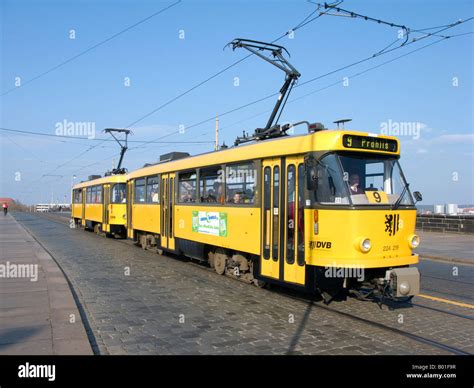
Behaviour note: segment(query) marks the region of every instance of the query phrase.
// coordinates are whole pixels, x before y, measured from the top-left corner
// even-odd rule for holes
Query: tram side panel
[[[133,220],[133,229],[136,231],[141,231],[148,232],[154,234],[160,234],[160,222],[161,206],[158,204],[147,204],[133,203],[130,207],[133,214],[132,218]]]
[[[220,247],[241,252],[258,255],[260,252],[260,220],[261,212],[259,208],[244,206],[206,206],[177,204],[175,207],[175,237],[211,246]]]

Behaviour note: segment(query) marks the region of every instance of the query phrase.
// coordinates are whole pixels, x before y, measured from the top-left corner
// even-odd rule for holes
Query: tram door
[[[161,201],[160,205],[161,213],[161,223],[160,227],[161,233],[161,247],[173,250],[175,249],[174,230],[174,207],[175,175],[174,173],[161,175],[161,197],[160,195]]]
[[[109,214],[110,194],[110,186],[111,185],[107,184],[103,186],[103,223],[102,227],[104,231],[108,232],[110,231],[109,220]]]
[[[279,159],[269,159],[262,162],[262,181],[263,187],[262,194],[262,236],[261,275],[278,280],[301,285],[305,285],[304,236],[304,161],[302,157],[290,157]]]
[[[83,188],[82,191],[82,217],[81,223],[84,228],[86,224],[85,216],[86,200],[86,188]]]
[[[134,199],[133,196],[134,189],[133,184],[134,181],[129,181],[127,184],[126,205],[127,211],[126,210],[127,229],[127,233],[129,238],[133,238],[133,226],[132,221],[133,213],[132,208],[133,210],[133,206],[132,204]]]

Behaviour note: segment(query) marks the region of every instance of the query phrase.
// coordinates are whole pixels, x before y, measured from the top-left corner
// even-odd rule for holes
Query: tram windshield
[[[356,205],[395,205],[402,195],[398,205],[407,206],[415,205],[412,196],[408,188],[400,166],[396,158],[388,156],[361,154],[333,153],[325,156],[316,162],[317,186],[313,191],[314,201],[322,204],[341,205],[347,204]]]

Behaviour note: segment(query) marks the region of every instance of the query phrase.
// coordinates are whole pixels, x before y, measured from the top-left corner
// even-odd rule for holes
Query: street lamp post
[[[74,185],[74,180],[76,179],[76,175],[72,175],[71,180],[71,186],[70,190],[71,194],[71,205],[73,202],[73,196],[72,189]]]

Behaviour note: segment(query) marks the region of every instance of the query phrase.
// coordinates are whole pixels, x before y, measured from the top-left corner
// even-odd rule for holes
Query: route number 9
[[[374,204],[384,204],[388,203],[388,198],[386,193],[382,191],[366,191],[365,193],[369,203]]]

